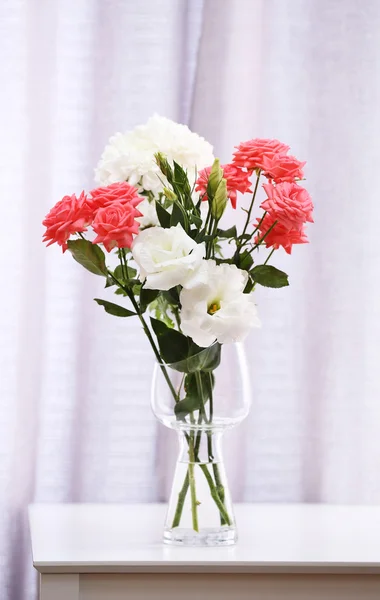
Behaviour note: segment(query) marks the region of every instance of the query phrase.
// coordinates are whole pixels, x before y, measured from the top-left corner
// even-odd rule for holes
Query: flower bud
[[[227,204],[227,183],[226,179],[222,178],[220,182],[213,198],[211,202],[211,214],[215,219],[219,220],[223,214]]]
[[[165,155],[160,152],[156,152],[154,156],[157,164],[159,167],[161,171],[169,181],[171,180],[173,176],[173,172],[171,167],[165,156]]]
[[[223,171],[220,166],[220,162],[218,158],[216,158],[212,166],[208,180],[207,187],[207,195],[210,201],[212,200],[223,177]]]
[[[165,187],[163,188],[163,192],[167,200],[168,200],[172,203],[176,201],[177,199],[177,195],[171,190]]]

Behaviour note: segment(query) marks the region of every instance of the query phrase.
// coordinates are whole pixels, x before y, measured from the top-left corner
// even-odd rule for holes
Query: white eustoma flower
[[[248,278],[248,274],[234,265],[224,264],[218,265],[212,260],[204,260],[197,276],[190,281],[188,288],[181,291],[180,300],[182,306],[181,313],[181,326],[183,333],[191,337],[196,344],[202,347],[207,347],[216,340],[220,343],[229,343],[242,341],[248,333],[251,327],[259,327],[260,323],[252,294],[243,294]]]
[[[143,201],[138,204],[138,209],[142,216],[135,219],[140,224],[140,228],[143,229],[154,226],[159,226],[160,224],[158,218],[154,201],[150,202],[148,199],[144,199]]]
[[[154,114],[145,125],[138,126],[133,130],[126,133],[117,133],[111,137],[102,155],[95,172],[95,181],[101,185],[108,185],[115,182],[126,181],[140,188],[151,192],[156,195],[161,192],[165,183],[164,178],[155,161],[154,154],[160,152],[165,155],[170,163],[174,160],[187,170],[190,184],[194,183],[196,172],[212,164],[214,159],[212,146],[204,139],[184,125],[175,123],[169,119]]]
[[[132,247],[133,257],[140,269],[140,280],[145,282],[144,286],[148,289],[167,290],[177,285],[184,285],[194,276],[202,262],[205,252],[204,244],[197,244],[193,239],[189,237],[180,224],[169,228],[153,227],[141,231],[134,240]]]

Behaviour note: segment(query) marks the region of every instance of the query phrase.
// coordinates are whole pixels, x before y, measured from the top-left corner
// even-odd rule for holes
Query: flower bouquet
[[[180,452],[164,532],[165,542],[188,545],[227,545],[236,542],[236,530],[232,506],[220,448],[221,433],[244,419],[249,409],[248,372],[241,343],[251,328],[259,325],[254,293],[257,285],[277,288],[289,285],[287,275],[269,263],[274,251],[281,247],[290,255],[293,245],[306,243],[305,223],[312,222],[313,205],[307,190],[298,183],[303,179],[303,163],[288,154],[289,147],[277,140],[253,139],[237,146],[230,163],[221,166],[209,143],[187,128],[162,117],[154,116],[145,124],[130,132],[113,136],[104,151],[96,171],[97,188],[79,195],[66,196],[55,205],[43,221],[45,227],[44,242],[59,244],[64,252],[68,249],[75,260],[92,273],[104,278],[105,286],[118,295],[118,302],[95,298],[110,316],[138,318],[153,350],[156,361],[152,387],[152,406],[158,420],[179,432]],[[238,194],[252,194],[241,231],[232,223],[222,224],[228,202],[236,210]],[[266,195],[254,217],[255,200],[261,187]]]

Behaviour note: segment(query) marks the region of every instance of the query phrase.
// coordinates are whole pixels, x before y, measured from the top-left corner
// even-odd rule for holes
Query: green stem
[[[190,436],[189,453],[189,459],[188,472],[189,482],[191,501],[192,521],[193,529],[197,532],[199,532],[198,519],[198,504],[196,496],[196,486],[194,470],[195,466],[194,445],[194,432],[191,432]]]
[[[265,233],[261,239],[260,237],[258,241],[248,252],[250,253],[260,246],[266,238],[268,235],[273,229],[278,222],[277,219],[269,228]]]
[[[264,263],[262,264],[266,265],[270,259],[273,254],[275,250],[275,248],[273,248],[267,257]]]
[[[261,171],[259,171],[257,175],[256,181],[252,198],[247,214],[246,222],[245,223],[241,236],[239,236],[239,241],[237,245],[237,250],[239,251],[242,245],[242,239],[245,234],[249,224],[250,223],[251,215],[257,192],[261,173]]]
[[[198,391],[200,402],[200,413],[205,422],[208,423],[207,418],[205,411],[205,405],[204,401],[203,388],[201,375],[199,371],[195,371],[195,375]]]
[[[219,467],[217,463],[212,464],[214,476],[216,484],[216,489],[219,497],[223,505],[224,505],[225,497],[225,490],[220,476]],[[221,521],[221,525],[228,524],[225,520],[222,514],[220,516]]]
[[[178,500],[176,509],[172,524],[172,528],[179,526],[183,510],[184,504],[189,487],[189,472],[187,472],[183,485],[178,495]]]
[[[211,250],[213,258],[214,258],[215,247],[213,243],[213,241],[215,238],[217,230],[218,225],[218,221],[219,220],[215,219],[213,228],[212,233]]]
[[[209,486],[211,495],[215,502],[226,525],[230,525],[231,523],[229,516],[223,503],[220,498],[216,487],[209,472],[206,464],[200,464],[199,466],[206,478],[207,482]]]
[[[206,242],[206,259],[210,258],[211,254],[212,244],[212,240],[208,240],[210,241]],[[211,214],[210,213],[210,217],[208,233],[206,230],[206,234],[209,236],[211,236],[212,228],[213,230],[213,220],[214,220]]]

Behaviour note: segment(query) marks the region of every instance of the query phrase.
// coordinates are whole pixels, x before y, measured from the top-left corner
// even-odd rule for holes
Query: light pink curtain
[[[152,357],[137,322],[120,323],[100,310],[91,299],[105,293],[100,282],[54,248],[45,251],[40,241],[42,216],[62,194],[92,186],[94,165],[109,135],[145,121],[154,111],[187,123],[214,143],[216,154],[228,161],[235,142],[255,136],[278,137],[291,145],[295,155],[308,160],[307,179],[315,201],[315,225],[309,228],[311,245],[294,250],[292,258],[279,253],[275,263],[290,274],[290,289],[258,291],[258,307],[264,326],[247,341],[253,381],[253,406],[250,420],[228,440],[227,459],[236,500],[257,501],[378,502],[380,498],[379,392],[378,365],[380,331],[378,267],[379,263],[378,224],[380,213],[375,177],[380,159],[379,113],[380,5],[376,0],[359,1],[303,0],[141,0],[137,3],[124,0],[10,0],[0,3],[0,133],[0,195],[2,222],[0,245],[2,292],[0,301],[0,596],[6,600],[35,600],[35,579],[31,565],[25,510],[29,502],[118,502],[163,500],[170,480],[170,463],[175,457],[175,442],[153,421],[148,402]]]

